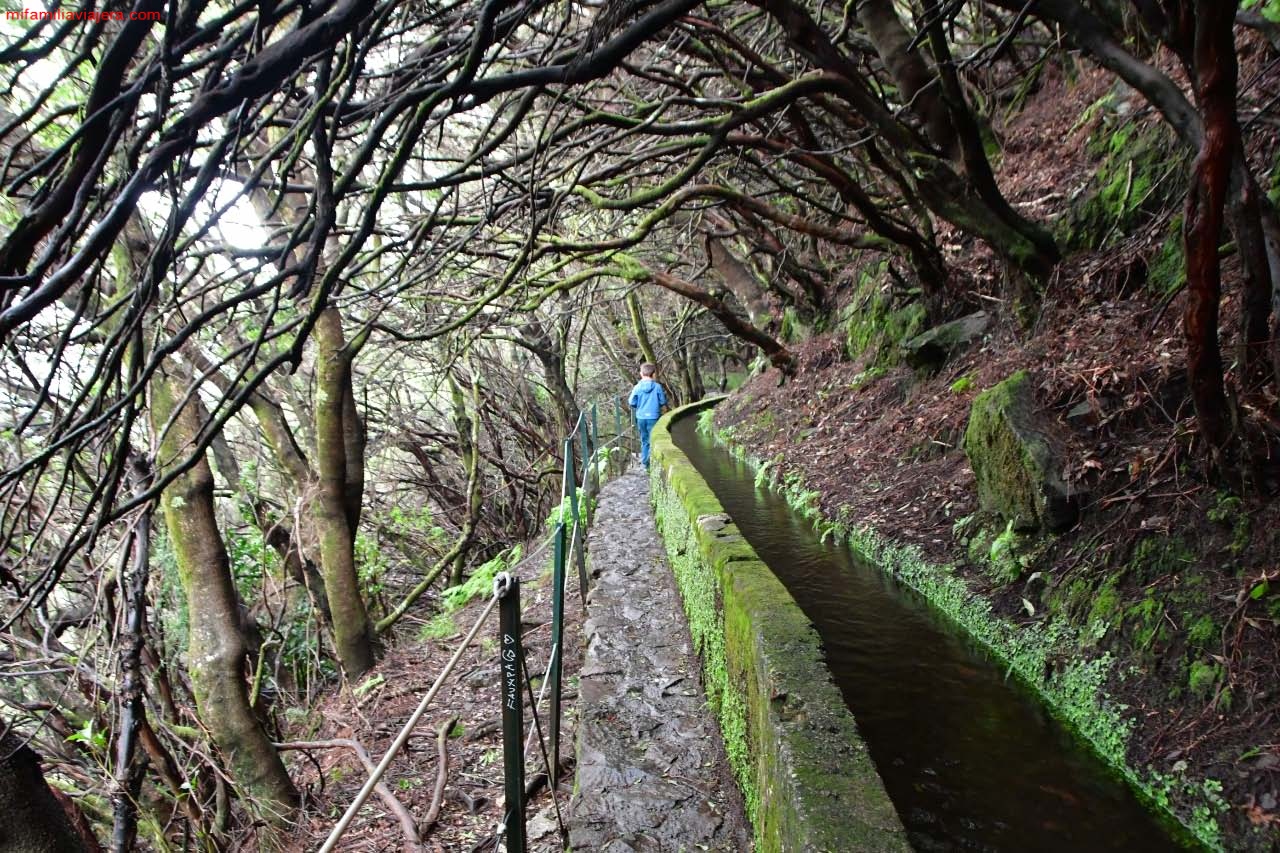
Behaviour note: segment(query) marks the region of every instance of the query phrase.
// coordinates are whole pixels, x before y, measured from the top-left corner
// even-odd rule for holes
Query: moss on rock
[[[1058,474],[1059,465],[1046,433],[1039,428],[1030,380],[1026,371],[1020,371],[975,397],[963,444],[976,478],[979,501],[984,510],[994,513],[1011,523],[1015,531],[1042,530],[1056,532],[1070,527],[1076,519],[1076,503]]]
[[[1127,116],[1107,116],[1090,137],[1088,152],[1098,160],[1093,180],[1060,223],[1055,235],[1066,247],[1095,250],[1108,247],[1163,212],[1180,192],[1178,182],[1169,180],[1170,175],[1184,171],[1184,159],[1171,133],[1161,124],[1135,124]]]
[[[918,302],[897,303],[891,291],[887,260],[864,268],[860,273],[849,305],[842,318],[846,336],[845,348],[848,359],[856,359],[870,352],[871,367],[882,367],[895,363],[900,356],[899,345],[922,331],[925,321],[924,307]]]

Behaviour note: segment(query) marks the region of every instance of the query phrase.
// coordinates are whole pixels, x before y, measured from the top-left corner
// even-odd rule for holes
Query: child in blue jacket
[[[654,364],[645,362],[640,367],[640,379],[630,393],[629,401],[639,433],[641,445],[641,461],[647,471],[649,467],[651,430],[667,404],[667,396],[662,386],[653,379],[657,369]]]

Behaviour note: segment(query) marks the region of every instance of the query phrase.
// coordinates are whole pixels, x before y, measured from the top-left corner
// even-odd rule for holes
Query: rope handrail
[[[498,591],[496,587],[494,593],[467,635],[452,656],[425,696],[420,702],[350,805],[339,820],[318,853],[331,853],[357,813],[371,795],[392,761],[409,741],[411,734],[444,682],[452,672],[466,650],[474,640],[480,629],[491,614],[499,601]]]
[[[391,763],[404,748],[422,717],[511,584],[521,568],[532,563],[551,543],[564,536],[567,526],[562,510],[564,500],[572,495],[574,502],[572,533],[567,545],[569,552],[577,551],[581,561],[586,537],[579,538],[579,531],[589,528],[588,519],[579,516],[576,507],[577,484],[570,474],[573,436],[581,434],[583,445],[582,467],[585,487],[590,481],[591,464],[605,451],[630,437],[632,423],[628,423],[626,430],[620,428],[611,440],[603,444],[596,444],[596,406],[591,404],[591,422],[587,422],[587,408],[580,409],[578,419],[566,437],[566,452],[560,508],[555,529],[516,564],[510,573],[504,571],[494,580],[494,592],[475,622],[383,756],[319,849],[319,853],[331,853],[360,810],[377,788]],[[530,693],[529,697],[533,719],[520,756],[526,757],[535,740],[541,746],[550,779],[555,779],[556,771],[547,757],[538,715],[551,680],[550,675],[562,656],[561,644],[554,641],[548,657],[547,672],[536,698]],[[558,753],[558,710],[553,729],[556,753]],[[558,708],[558,692],[553,698],[553,710]],[[557,548],[557,563],[566,556]],[[520,668],[526,667],[521,655]]]

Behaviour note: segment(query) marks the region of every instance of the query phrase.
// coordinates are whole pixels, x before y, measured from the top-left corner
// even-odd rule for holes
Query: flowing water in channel
[[[792,511],[775,491],[754,487],[753,472],[696,430],[696,418],[686,417],[674,424],[671,432],[760,556],[788,588],[820,633],[831,669],[917,851],[1165,851],[1182,849],[1127,788],[1081,747],[1030,696],[1010,683],[989,659],[940,621],[914,593],[899,586],[885,573],[854,558],[847,547],[821,542],[812,525]]]

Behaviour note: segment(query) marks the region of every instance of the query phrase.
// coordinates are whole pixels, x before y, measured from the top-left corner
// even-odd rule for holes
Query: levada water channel
[[[1027,692],[1006,681],[1003,671],[931,612],[923,601],[875,567],[859,561],[845,546],[822,542],[813,525],[793,512],[779,494],[755,485],[752,471],[709,438],[696,433],[696,417],[684,417],[672,425],[673,440],[688,456],[758,554],[788,588],[821,636],[831,669],[916,851],[1163,851],[1184,849],[1121,781],[1076,742]]]

